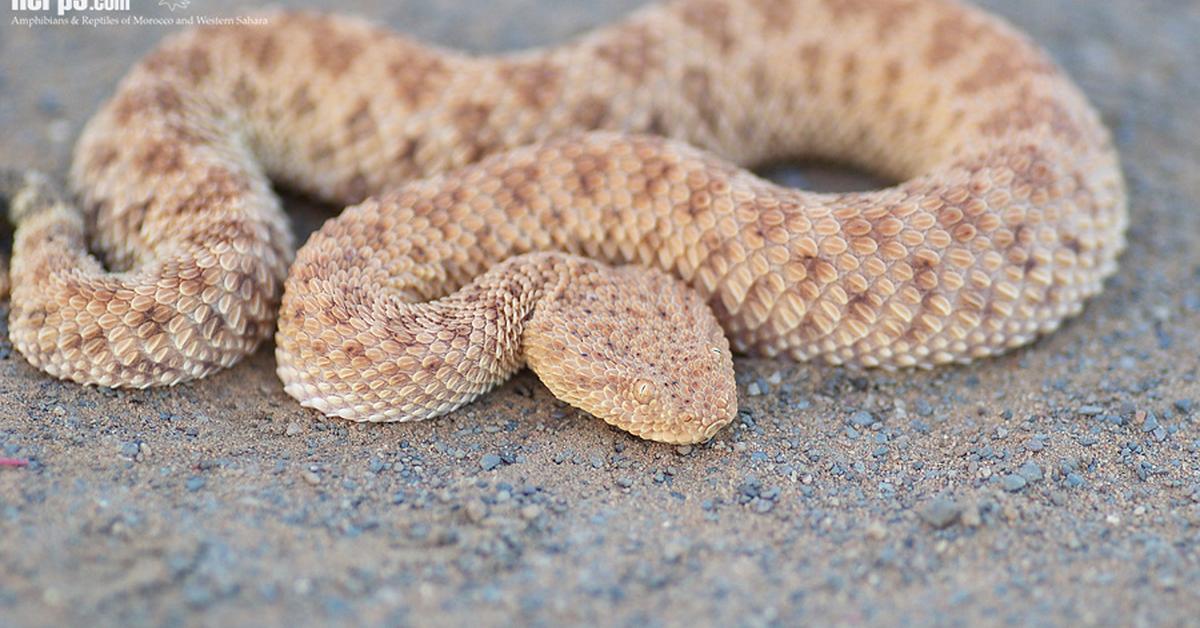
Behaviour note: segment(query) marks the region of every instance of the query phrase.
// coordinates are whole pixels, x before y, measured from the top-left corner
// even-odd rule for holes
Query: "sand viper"
[[[993,355],[1054,329],[1113,273],[1127,221],[1124,185],[1108,132],[1080,92],[1039,49],[1003,21],[952,0],[680,0],[650,7],[563,45],[499,56],[472,56],[422,45],[352,18],[295,13],[270,13],[267,26],[202,27],[172,36],[132,70],[80,137],[71,175],[77,199],[64,199],[39,175],[7,175],[1,180],[16,225],[10,331],[15,346],[32,364],[59,378],[109,386],[172,385],[233,364],[267,338],[277,322],[277,370],[291,396],[329,415],[372,421],[423,419],[458,408],[528,363],[560,398],[634,434],[671,443],[705,440],[735,415],[731,351],[867,367],[929,366]],[[739,167],[806,154],[848,162],[901,182],[876,192],[824,194],[779,187]],[[293,245],[272,181],[350,208],[324,226],[298,253],[288,275]]]

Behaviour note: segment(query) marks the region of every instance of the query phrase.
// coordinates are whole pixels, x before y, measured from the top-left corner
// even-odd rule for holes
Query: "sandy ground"
[[[288,399],[275,377],[270,346],[237,367],[202,382],[142,393],[100,390],[50,380],[0,341],[0,456],[29,459],[28,467],[0,469],[0,624],[282,624],[469,624],[591,622],[626,625],[851,623],[1196,625],[1200,620],[1200,176],[1200,4],[1192,0],[989,0],[986,4],[1034,34],[1081,83],[1115,131],[1132,191],[1131,243],[1119,273],[1080,318],[1029,348],[970,367],[906,373],[856,372],[770,360],[738,360],[741,418],[705,447],[675,448],[638,441],[560,404],[528,373],[452,417],[414,425],[360,426],[321,418]],[[0,161],[64,171],[75,134],[130,64],[170,29],[153,27],[20,28],[6,12],[0,25]],[[356,10],[426,39],[486,52],[555,41],[621,14],[637,3],[535,0],[367,2]],[[235,1],[195,0],[174,15],[237,15]],[[149,0],[133,0],[137,15],[172,15]],[[297,229],[305,234],[322,216],[309,209]]]

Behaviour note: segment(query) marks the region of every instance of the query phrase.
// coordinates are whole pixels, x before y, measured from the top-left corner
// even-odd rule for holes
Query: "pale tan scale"
[[[484,58],[428,47],[349,17],[270,13],[268,27],[206,27],[174,34],[126,77],[80,138],[71,175],[81,207],[64,202],[44,177],[6,173],[0,179],[16,229],[10,329],[14,345],[31,363],[56,376],[88,384],[137,387],[179,383],[234,364],[277,328],[277,368],[289,394],[326,414],[373,421],[424,419],[459,407],[528,363],[556,395],[638,435],[673,442],[702,441],[734,417],[731,350],[866,367],[930,366],[994,355],[1056,328],[1113,273],[1127,222],[1125,188],[1108,133],[1077,88],[1027,39],[994,17],[953,0],[674,0],[551,48]],[[823,195],[778,187],[737,167],[803,154],[846,161],[902,182],[885,190]],[[270,179],[351,207],[312,237],[288,273],[293,244]]]

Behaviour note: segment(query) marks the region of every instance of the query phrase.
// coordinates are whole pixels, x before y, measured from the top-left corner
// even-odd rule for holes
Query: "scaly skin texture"
[[[431,301],[394,285],[380,295],[364,295],[362,289],[378,291],[390,275],[407,276],[403,269],[357,272],[333,280],[307,266],[295,277],[296,284],[318,288],[300,299],[286,299],[289,327],[278,335],[279,372],[290,394],[326,414],[361,420],[413,420],[439,416],[464,405],[528,364],[557,397],[637,435],[659,441],[688,443],[706,440],[735,417],[737,407],[732,354],[716,318],[695,290],[658,270],[635,266],[616,268],[582,257],[557,253],[529,253],[507,259],[447,297]],[[348,385],[347,392],[310,377],[313,373]],[[412,282],[410,289],[437,288]]]
[[[613,377],[603,400],[584,401],[595,381],[563,374],[552,351],[577,323],[596,331],[620,319],[609,309],[580,324],[551,299],[543,306],[563,313],[542,325],[528,296],[495,291],[506,279],[486,270],[515,255],[547,250],[658,268],[689,284],[709,306],[736,351],[860,366],[929,366],[992,355],[1054,329],[1099,290],[1124,244],[1126,195],[1110,137],[1082,95],[1036,47],[1001,21],[951,0],[682,0],[648,8],[562,46],[499,57],[472,57],[422,46],[349,18],[273,14],[269,27],[203,28],[174,36],[134,70],[82,135],[73,172],[85,218],[61,203],[23,211],[16,242],[11,334],[22,355],[54,375],[89,383],[138,386],[175,383],[235,362],[268,334],[292,243],[268,177],[334,202],[352,203],[385,191],[330,222],[302,249],[286,285],[277,334],[279,371],[288,391],[305,405],[357,420],[417,420],[457,407],[528,361],[555,393],[634,433],[676,443],[705,438],[732,410],[696,413],[667,404],[670,376]],[[819,194],[777,187],[737,167],[800,154],[845,160],[903,182],[886,190],[852,194]],[[446,299],[479,317],[465,336],[454,328],[414,333]],[[688,377],[709,399],[721,399],[730,373],[712,363]],[[537,267],[577,274],[575,257],[534,258],[511,267],[553,284]],[[475,342],[498,343],[515,361],[482,368],[473,359]],[[601,336],[589,336],[567,362],[599,372],[611,367],[591,352]],[[627,271],[592,265],[616,293],[642,294]],[[110,271],[82,249],[85,223]],[[662,352],[674,338],[645,338],[644,355]],[[680,348],[690,360],[704,356],[705,342]],[[638,398],[661,410],[625,415]],[[676,308],[665,319],[682,331],[688,319]],[[469,391],[448,382],[469,378]]]

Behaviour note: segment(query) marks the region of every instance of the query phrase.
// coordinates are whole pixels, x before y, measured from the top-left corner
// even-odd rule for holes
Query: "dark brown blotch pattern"
[[[538,62],[501,64],[497,72],[504,81],[517,95],[521,105],[536,111],[543,110],[558,99],[561,88],[562,70],[547,62],[537,61]]]
[[[431,52],[406,43],[400,43],[387,64],[387,71],[392,83],[395,96],[410,108],[415,108],[437,97],[439,86],[448,79],[449,69],[443,60]]]
[[[642,83],[646,76],[657,71],[662,63],[661,41],[647,26],[635,24],[616,33],[596,48],[596,56],[636,83]]]
[[[729,23],[730,19],[730,8],[724,0],[698,0],[681,4],[682,8],[681,16],[684,23],[697,30],[723,53],[729,52],[736,42]]]

